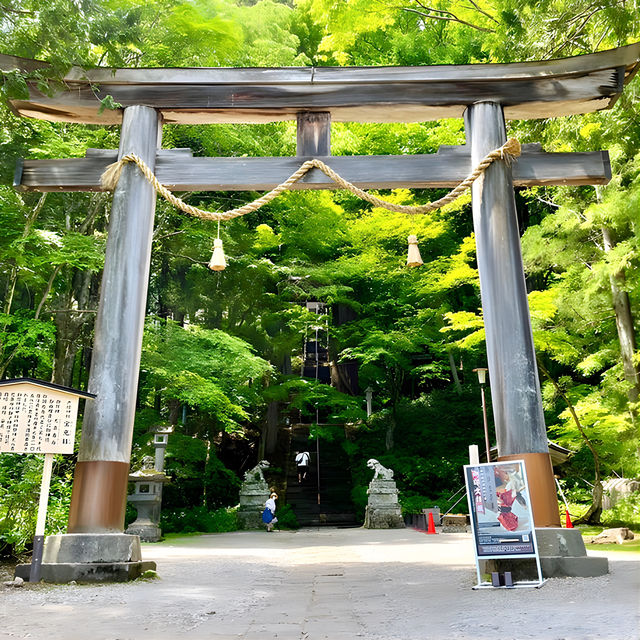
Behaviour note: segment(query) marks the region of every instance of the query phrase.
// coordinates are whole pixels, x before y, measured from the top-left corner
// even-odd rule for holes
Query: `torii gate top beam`
[[[30,85],[30,99],[11,101],[15,111],[20,115],[48,120],[103,124],[120,124],[122,110],[106,110],[99,114],[100,100],[108,95],[124,106],[143,105],[155,108],[167,123],[199,124],[212,123],[256,123],[295,119],[300,110],[330,112],[332,121],[389,122],[424,121],[461,116],[468,106],[479,101],[490,101],[501,104],[508,119],[532,119],[571,115],[611,108],[640,65],[640,42],[608,51],[558,60],[502,64],[444,65],[416,67],[201,68],[72,69],[63,80],[67,88],[48,97]],[[32,69],[44,63],[0,55],[0,69]]]

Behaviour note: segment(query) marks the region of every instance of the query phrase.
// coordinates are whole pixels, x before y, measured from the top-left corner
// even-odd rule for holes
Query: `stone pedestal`
[[[383,479],[378,477],[373,479],[370,483],[368,491],[368,504],[366,508],[364,527],[372,529],[404,528],[405,524],[402,517],[401,508],[398,501],[398,491],[394,479]]]
[[[137,578],[147,570],[156,570],[155,562],[142,562],[139,536],[111,532],[110,534],[67,534],[48,536],[45,541],[41,571],[42,581],[54,583],[65,583],[74,580],[78,582],[102,582],[125,581]],[[15,576],[28,580],[31,564],[23,564],[16,567]]]
[[[263,461],[254,468],[245,473],[244,480],[240,490],[239,500],[240,499],[237,515],[240,529],[254,529],[263,528],[261,515],[265,507],[265,503],[269,496],[269,487],[263,475],[263,469],[269,466],[269,462]]]
[[[608,574],[608,558],[587,556],[586,549],[579,529],[549,528],[539,528],[535,530],[543,576],[547,578],[556,577],[594,577]],[[480,571],[485,573],[511,571],[515,580],[526,580],[536,576],[535,559],[501,559],[480,561]]]
[[[128,497],[128,501],[133,504],[137,511],[137,519],[127,527],[126,532],[128,534],[138,536],[142,540],[146,542],[156,542],[161,539],[162,533],[159,523],[160,510],[161,506],[161,494],[155,493],[151,494],[133,494]]]
[[[160,540],[162,533],[159,525],[161,512],[162,490],[164,484],[171,480],[165,473],[153,469],[146,468],[129,475],[129,481],[134,483],[134,493],[126,498],[137,509],[137,519],[127,527],[125,533],[137,536],[145,542],[156,542]],[[145,458],[150,466],[154,461],[149,457]]]

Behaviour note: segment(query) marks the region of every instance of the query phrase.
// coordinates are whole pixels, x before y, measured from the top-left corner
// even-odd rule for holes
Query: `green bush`
[[[164,533],[210,533],[234,531],[238,529],[237,508],[221,508],[214,511],[210,511],[202,506],[183,509],[166,510],[162,512],[160,527]]]
[[[2,454],[0,458],[0,556],[16,556],[31,547],[35,531],[40,487],[42,476],[43,460],[42,456],[14,454]],[[69,505],[71,496],[72,475],[70,458],[56,455],[51,481],[50,494],[45,531],[47,535],[64,532],[67,526]]]
[[[296,530],[300,528],[298,521],[290,505],[286,504],[281,507],[277,511],[276,515],[278,520],[277,526],[282,529],[287,529]]]
[[[624,526],[634,529],[640,529],[640,494],[635,494],[622,499],[611,509],[603,511],[601,519],[603,524],[613,527],[616,526]]]
[[[571,503],[586,503],[590,504],[592,495],[592,491],[590,487],[585,485],[583,481],[576,477],[569,477],[559,480],[559,482],[567,499]]]
[[[384,408],[371,415],[367,420],[353,425],[344,448],[350,458],[354,487],[351,499],[363,515],[366,504],[366,488],[373,474],[366,464],[369,458],[375,458],[392,470],[406,512],[437,504],[443,512],[454,504],[462,494],[456,493],[464,484],[462,469],[468,461],[468,443],[483,442],[482,412],[479,408],[477,387],[458,394],[451,389],[434,389],[413,400],[402,399],[396,407],[396,426],[393,450],[387,451],[384,445],[385,433],[393,417],[390,408]],[[466,499],[463,499],[455,509],[467,510]]]
[[[238,504],[241,481],[233,471],[225,467],[216,455],[211,450],[205,469],[205,486],[207,506],[211,509],[216,509]]]
[[[212,510],[237,504],[241,481],[233,471],[227,468],[218,457],[213,446],[208,452],[205,441],[175,431],[170,437],[168,443],[165,472],[173,480],[163,488],[163,503],[166,507],[176,509],[194,508],[206,502],[207,509]]]
[[[415,514],[422,513],[422,510],[426,508],[437,506],[434,502],[434,500],[425,496],[403,496],[401,495],[399,499],[403,515],[408,514]]]

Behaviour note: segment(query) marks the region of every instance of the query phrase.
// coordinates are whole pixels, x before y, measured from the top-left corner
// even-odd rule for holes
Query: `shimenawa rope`
[[[223,212],[209,212],[188,204],[176,196],[159,182],[153,172],[143,160],[134,154],[126,154],[119,161],[108,166],[101,177],[101,184],[105,190],[114,190],[117,184],[124,166],[128,163],[135,163],[157,192],[174,206],[186,213],[206,220],[225,221],[256,211],[288,189],[305,175],[312,168],[318,168],[336,183],[339,187],[347,190],[376,207],[380,207],[395,212],[414,214],[421,214],[436,210],[454,201],[464,193],[492,162],[499,159],[509,162],[521,154],[521,145],[517,139],[511,137],[505,144],[487,154],[467,177],[446,196],[435,201],[418,206],[400,205],[383,200],[360,189],[343,178],[322,161],[315,159],[306,161],[289,178],[272,190],[254,201],[241,207]]]

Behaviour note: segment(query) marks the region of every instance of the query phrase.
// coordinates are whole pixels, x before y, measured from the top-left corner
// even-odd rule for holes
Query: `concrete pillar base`
[[[80,534],[63,534],[48,536],[45,541],[43,563],[98,563],[121,562],[136,562],[142,560],[141,555],[140,538],[136,535],[131,535],[120,533],[84,533]]]
[[[155,563],[142,561],[139,536],[119,533],[93,534],[67,534],[48,536],[45,541],[41,577],[46,582],[64,583],[74,580],[78,582],[119,582],[135,579],[148,569],[155,570]],[[31,564],[23,564],[16,567],[16,576],[28,579]]]
[[[49,563],[41,565],[41,580],[48,583],[68,583],[74,581],[80,583],[109,582],[124,582],[136,579],[143,575],[145,571],[156,570],[156,563],[151,561],[143,562],[102,563]],[[28,581],[31,564],[21,564],[16,567],[15,576]]]
[[[608,562],[607,558],[587,556],[586,549],[579,530],[575,529],[551,528],[541,528],[535,530],[543,576],[547,578],[556,577],[595,577],[608,574]],[[530,580],[535,578],[537,571],[534,559],[480,560],[480,568],[483,573],[511,571],[515,580]]]

